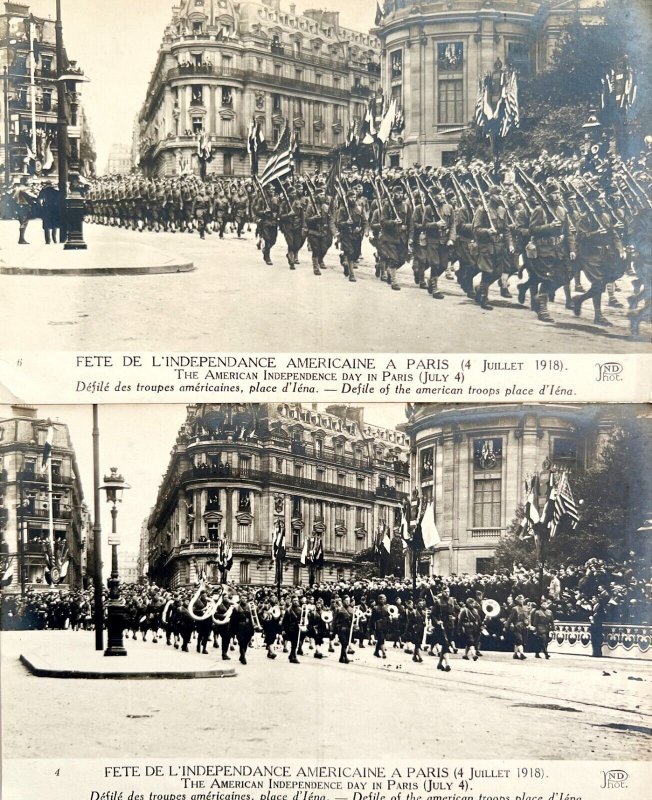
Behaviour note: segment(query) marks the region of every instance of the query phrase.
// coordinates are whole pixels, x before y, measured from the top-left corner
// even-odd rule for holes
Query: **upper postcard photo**
[[[325,8],[310,8],[315,0],[111,0],[35,0],[0,5],[0,61],[2,68],[0,250],[0,307],[4,351],[88,351],[153,350],[242,352],[651,353],[652,217],[652,86],[649,51],[652,17],[648,0],[327,0]]]

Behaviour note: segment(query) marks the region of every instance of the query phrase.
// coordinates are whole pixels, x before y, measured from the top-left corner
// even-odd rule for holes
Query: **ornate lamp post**
[[[76,84],[89,81],[73,60],[64,67],[64,53],[61,12],[61,0],[57,0],[56,14],[57,98],[58,105],[57,126],[57,152],[60,198],[62,217],[62,242],[65,238],[64,250],[88,249],[83,237],[84,202],[79,179],[79,153],[81,130],[78,122],[79,97]],[[70,120],[68,120],[66,106],[68,101],[70,108]],[[70,194],[67,188],[70,183]]]
[[[117,504],[122,501],[123,491],[130,488],[116,468],[111,467],[111,475],[104,477],[104,483],[100,488],[106,492],[107,502],[111,503],[112,531],[108,541],[112,549],[112,564],[111,575],[108,581],[109,595],[107,606],[107,626],[108,646],[104,653],[105,656],[126,656],[127,652],[123,644],[123,634],[126,612],[124,600],[120,597],[120,586],[118,566],[118,554],[117,550],[120,540],[117,534]]]

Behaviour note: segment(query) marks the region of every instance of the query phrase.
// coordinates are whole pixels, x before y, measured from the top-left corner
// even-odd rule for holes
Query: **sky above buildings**
[[[99,173],[105,169],[112,143],[131,144],[134,120],[142,104],[164,30],[171,18],[172,0],[62,0],[63,35],[69,57],[77,61],[92,82],[83,86],[83,101],[96,141]],[[312,7],[341,11],[341,24],[366,31],[373,25],[376,7],[375,0],[360,0],[356,3],[344,0],[294,0],[298,13]],[[32,0],[29,4],[33,14],[47,18],[55,19],[55,0]],[[289,9],[290,0],[282,0],[282,8]]]
[[[100,454],[100,479],[109,474],[111,467],[116,467],[132,489],[125,491],[118,515],[117,525],[123,549],[133,552],[138,550],[141,526],[155,502],[159,485],[169,463],[171,451],[178,432],[186,417],[185,405],[100,405],[99,410]],[[67,423],[76,454],[85,501],[92,514],[93,510],[93,470],[92,405],[59,406],[52,405],[38,407],[38,417]],[[365,405],[365,422],[392,428],[406,420],[403,404],[378,404]],[[106,566],[110,561],[110,553],[106,543],[111,526],[110,509],[102,492],[103,560]],[[9,415],[9,410],[3,406],[0,416]]]

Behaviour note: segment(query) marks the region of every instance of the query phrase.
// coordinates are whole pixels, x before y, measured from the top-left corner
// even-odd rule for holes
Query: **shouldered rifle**
[[[418,185],[422,187],[429,202],[434,212],[435,222],[443,221],[438,209],[435,201],[428,189],[428,188],[418,175],[416,177]]]
[[[395,218],[395,222],[402,225],[403,223],[399,215],[395,205],[392,198],[389,190],[385,184],[380,178],[380,182],[384,190],[391,209],[393,214]]]
[[[622,166],[625,173],[629,178],[631,182],[632,186],[636,191],[636,194],[644,199],[646,204],[648,208],[652,208],[652,201],[649,197],[647,193],[638,183],[636,179],[632,174],[628,168],[625,162],[623,160]],[[641,205],[642,208],[646,206]]]
[[[471,171],[470,173],[478,190],[480,196],[480,200],[488,220],[490,232],[494,234],[498,233],[494,225],[485,199],[484,194],[481,188],[475,172]]]
[[[604,227],[603,222],[599,217],[595,209],[591,205],[588,200],[579,187],[576,182],[571,184],[580,198],[583,202],[589,214],[593,219],[598,228],[595,233],[603,234],[607,232]]]
[[[271,208],[270,206],[263,188],[257,176],[253,176],[254,178],[255,184],[263,199],[265,204],[265,210],[271,213]]]
[[[343,188],[339,178],[336,181],[336,188],[341,201],[347,213],[348,218],[349,222],[353,222],[353,219],[351,215]]]
[[[534,181],[524,171],[519,165],[515,165],[515,170],[516,174],[521,176],[522,180],[530,187],[535,196],[541,204],[546,214],[548,224],[559,224],[559,221],[552,211],[543,193]]]
[[[504,202],[503,207],[505,210],[508,222],[515,229],[517,226],[509,208],[506,202]],[[491,178],[488,173],[482,173],[481,176],[487,185],[494,187],[497,185]]]

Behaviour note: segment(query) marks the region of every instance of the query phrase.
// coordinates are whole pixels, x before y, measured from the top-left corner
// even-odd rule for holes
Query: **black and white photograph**
[[[237,404],[5,407],[0,421],[0,518],[2,534],[2,734],[4,759],[192,758],[212,752],[221,759],[413,760],[424,763],[440,759],[644,762],[649,757],[652,613],[650,464],[652,421],[649,407],[638,405],[435,404],[351,406],[271,403]]]
[[[172,348],[177,351],[386,352],[650,353],[651,178],[652,141],[649,2],[634,0],[335,0],[317,9],[311,0],[110,0],[36,0],[4,3],[1,13],[3,203],[0,224],[0,266],[4,350],[19,351],[118,350]]]

